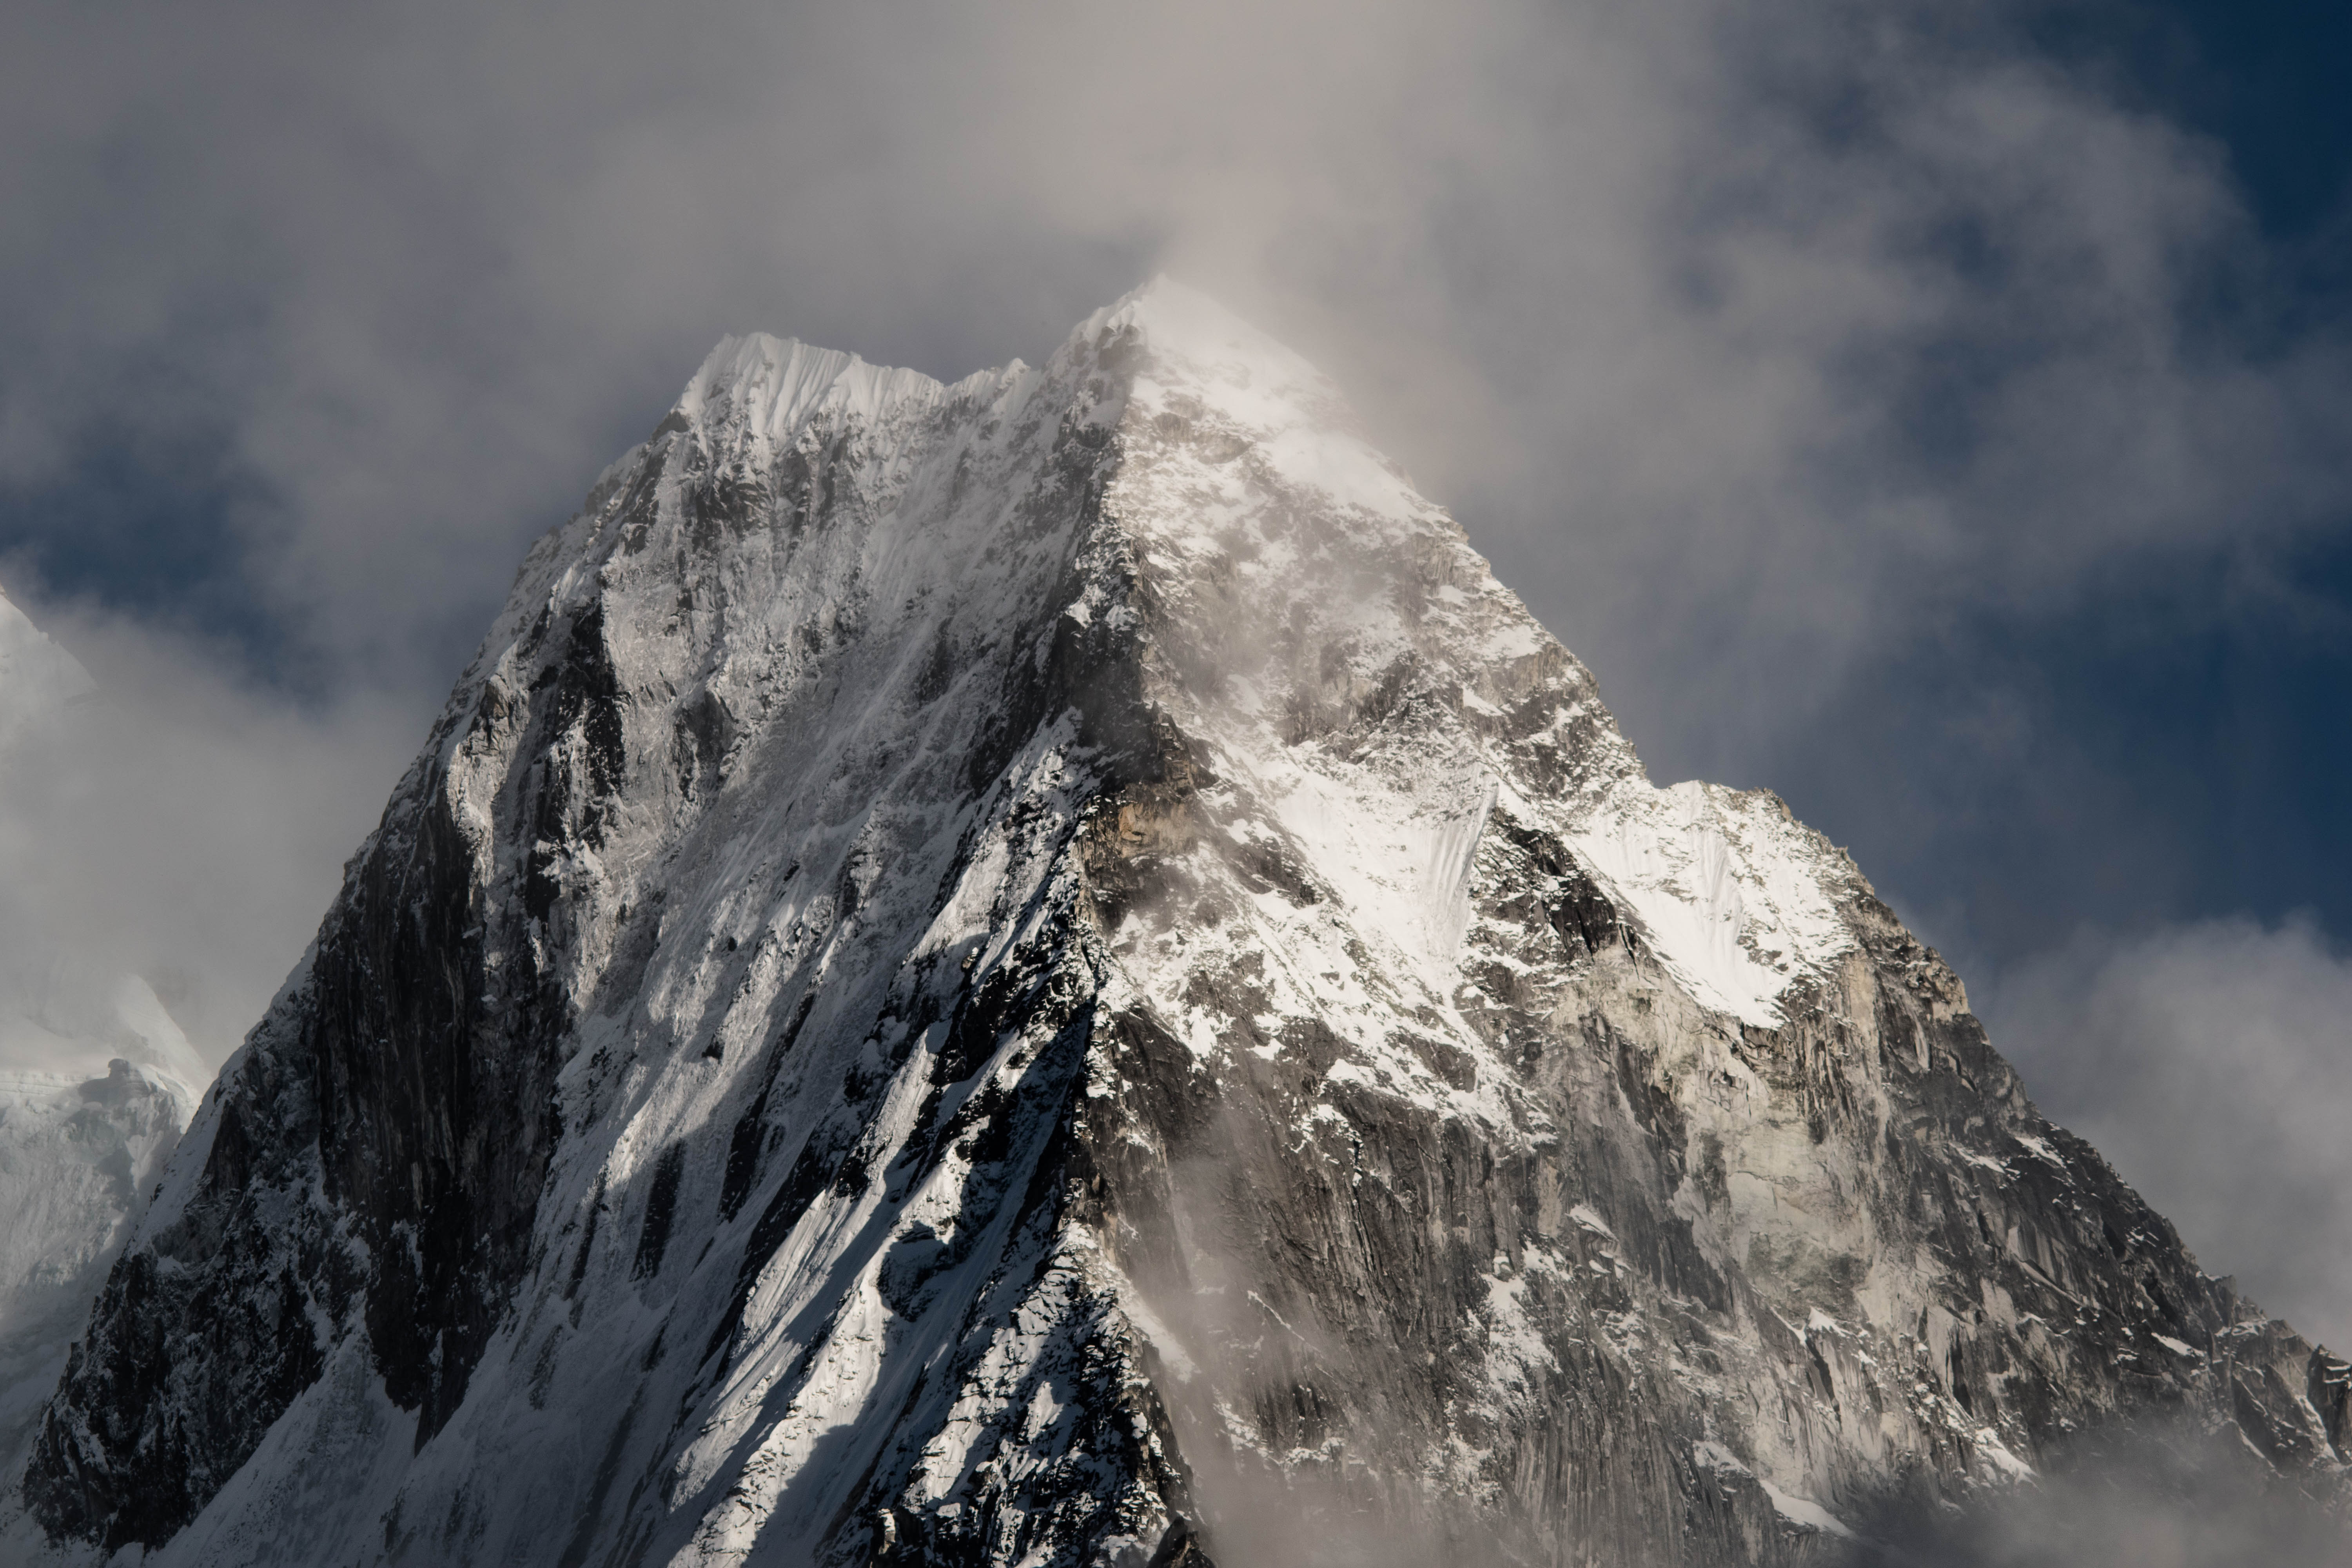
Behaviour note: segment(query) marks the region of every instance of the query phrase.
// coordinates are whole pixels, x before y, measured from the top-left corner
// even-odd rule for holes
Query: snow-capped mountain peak
[[[1361,1559],[1814,1563],[1861,1512],[2008,1484],[2073,1428],[2165,1405],[2229,1424],[2298,1485],[2339,1483],[2352,1373],[2208,1278],[2093,1152],[2034,1113],[1942,963],[1907,935],[1849,862],[1768,795],[1650,783],[1583,668],[1496,580],[1454,521],[1369,445],[1324,377],[1199,294],[1163,279],[1086,321],[1047,361],[942,383],[770,337],[722,343],[659,426],[539,545],[288,987],[207,1098],[47,1414],[26,1496],[60,1552],[151,1546],[148,1563],[1193,1564]]]

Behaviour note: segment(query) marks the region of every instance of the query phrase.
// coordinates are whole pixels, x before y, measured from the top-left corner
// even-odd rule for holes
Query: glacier
[[[57,1564],[1119,1564],[1431,1562],[1785,1564],[1842,1561],[1875,1524],[2020,1486],[2081,1434],[2172,1420],[2234,1435],[2270,1483],[2341,1508],[2352,1441],[2352,1371],[2209,1274],[2093,1150],[2038,1114],[1942,961],[1906,932],[1851,860],[1767,793],[1652,783],[1582,666],[1499,584],[1456,523],[1371,446],[1327,377],[1204,296],[1164,279],[1086,320],[1050,359],[945,383],[765,335],[722,342],[653,432],[538,544],[297,970],[196,1110],[41,1416],[12,1534]]]

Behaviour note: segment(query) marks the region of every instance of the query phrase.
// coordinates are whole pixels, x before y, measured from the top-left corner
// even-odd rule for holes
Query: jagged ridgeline
[[[1087,321],[1042,370],[1017,364],[951,385],[767,337],[726,342],[573,520],[541,541],[296,973],[205,1103],[47,1410],[25,1496],[61,1553],[148,1544],[150,1564],[1282,1563],[1317,1561],[1758,1565],[1828,1560],[1880,1521],[2016,1483],[2083,1433],[2169,1421],[2242,1435],[2280,1487],[2335,1497],[2351,1440],[2346,1369],[2208,1276],[2093,1151],[2036,1114],[1941,962],[1904,931],[1847,858],[1768,795],[1649,783],[1582,668],[1493,577],[1454,523],[1365,443],[1322,376],[1195,294],[1162,282]]]

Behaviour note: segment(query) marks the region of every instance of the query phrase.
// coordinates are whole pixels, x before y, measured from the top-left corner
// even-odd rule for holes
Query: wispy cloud
[[[2232,1568],[2257,1563],[2267,1568],[2339,1568],[2352,1549],[2342,1521],[2270,1468],[2234,1435],[2202,1431],[2186,1424],[2158,1422],[2080,1434],[2053,1457],[2046,1470],[2023,1487],[1985,1494],[1965,1510],[1922,1517],[1906,1511],[1866,1521],[1867,1537],[1845,1557],[1843,1568]]]
[[[2087,1138],[2178,1229],[2209,1272],[2236,1275],[2246,1293],[2341,1355],[2352,1345],[2352,1142],[2343,1131],[2352,1121],[2352,963],[2305,921],[2269,928],[2235,919],[2168,928],[2133,941],[2088,936],[2021,969],[1980,1001],[2042,1108]]]
[[[1549,6],[1489,0],[1472,5],[910,8],[435,6],[349,16],[263,2],[199,17],[158,6],[130,30],[112,14],[55,6],[18,24],[5,95],[18,163],[0,225],[0,279],[45,308],[13,315],[0,397],[0,472],[21,488],[62,480],[109,440],[209,435],[247,485],[231,506],[253,593],[345,681],[445,673],[516,554],[654,415],[721,330],[767,326],[950,374],[1048,347],[1068,322],[1164,263],[1289,332],[1357,392],[1386,441],[1464,516],[1667,753],[1706,760],[1801,711],[1848,668],[1958,604],[2063,597],[2121,554],[2289,538],[2352,495],[2343,344],[2244,332],[2206,307],[2220,281],[2259,297],[2263,260],[2213,148],[2028,50],[1999,9],[1825,5],[1763,19],[1718,0]]]
[[[107,1057],[122,1052],[119,989],[126,976],[143,976],[208,1065],[216,1067],[266,1006],[334,894],[341,862],[371,826],[425,714],[381,701],[354,700],[310,713],[222,677],[218,651],[149,627],[60,608],[46,617],[89,667],[94,684],[79,700],[34,715],[0,743],[0,1067],[103,1071]]]

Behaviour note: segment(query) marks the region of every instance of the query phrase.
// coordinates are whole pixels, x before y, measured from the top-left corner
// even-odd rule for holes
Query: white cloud
[[[2042,1108],[2090,1141],[2178,1229],[2209,1272],[2236,1275],[2248,1295],[2340,1354],[2352,1351],[2352,958],[2335,952],[2307,922],[2271,927],[2233,919],[2171,927],[2132,940],[2089,936],[2022,969],[1987,994],[1983,1011]]]
[[[26,605],[90,669],[95,689],[80,700],[26,715],[0,744],[0,1068],[103,1071],[108,1056],[126,1053],[124,985],[131,975],[152,986],[208,1068],[216,1067],[261,1012],[299,954],[335,892],[341,862],[372,825],[425,716],[382,700],[356,700],[309,713],[222,677],[217,651],[148,627]],[[0,700],[20,714],[17,690],[0,689]]]

